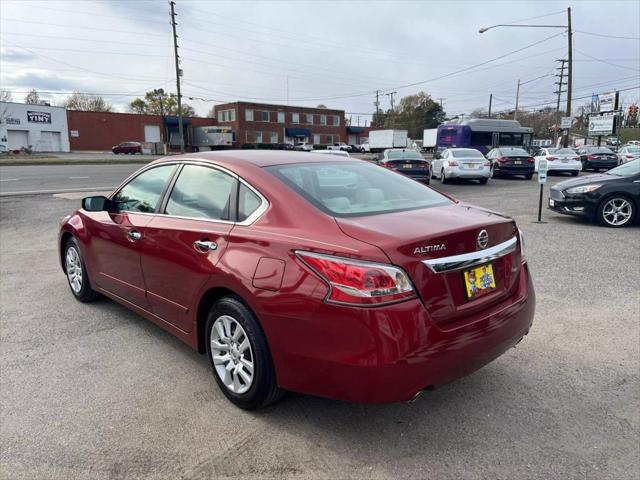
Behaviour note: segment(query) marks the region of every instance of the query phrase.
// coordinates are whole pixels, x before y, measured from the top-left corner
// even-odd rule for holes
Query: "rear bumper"
[[[494,171],[499,174],[504,175],[531,175],[534,173],[535,167],[533,163],[529,165],[523,166],[500,166],[497,162],[494,166]]]
[[[589,169],[593,168],[594,169],[610,169],[618,166],[618,158],[611,160],[588,160],[584,162],[585,167]]]
[[[445,170],[446,176],[449,178],[474,179],[488,178],[491,176],[491,172],[490,167],[484,167],[480,169],[465,169],[458,167],[446,167]]]
[[[404,170],[398,169],[396,171],[416,180],[427,180],[431,178],[431,169],[408,169]]]
[[[517,288],[511,297],[474,318],[439,328],[430,319],[421,302],[417,299],[383,307],[370,309],[345,307],[324,304],[308,319],[296,321],[289,319],[272,319],[277,323],[286,322],[289,335],[292,328],[299,329],[300,341],[286,347],[284,352],[278,347],[272,349],[279,385],[285,389],[342,400],[363,403],[385,403],[407,401],[424,389],[437,387],[469,374],[490,362],[518,343],[530,330],[535,310],[535,295],[527,264],[523,263]]]
[[[547,170],[555,172],[567,172],[580,171],[582,168],[582,164],[579,162],[563,163],[560,161],[556,161],[552,162],[547,162]]]

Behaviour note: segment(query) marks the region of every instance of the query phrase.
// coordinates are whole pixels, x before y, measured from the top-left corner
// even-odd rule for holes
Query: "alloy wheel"
[[[75,246],[70,246],[67,250],[65,262],[67,277],[71,288],[75,294],[79,294],[82,289],[82,284],[83,280],[81,259],[78,251]]]
[[[244,394],[250,389],[254,379],[254,356],[249,339],[242,325],[232,317],[228,315],[222,315],[216,319],[212,327],[210,337],[210,348],[213,362],[217,374],[228,390],[236,394]]]
[[[631,219],[633,212],[630,202],[623,198],[614,198],[607,201],[602,209],[602,216],[606,223],[613,226],[620,226],[626,224]]]

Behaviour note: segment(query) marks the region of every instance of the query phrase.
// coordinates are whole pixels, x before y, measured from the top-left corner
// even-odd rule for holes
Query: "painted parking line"
[[[88,179],[91,177],[87,176],[71,176],[73,177],[69,177],[69,179]]]
[[[18,181],[21,179],[15,178],[12,178],[8,179],[0,179],[0,182],[7,182],[14,181]]]

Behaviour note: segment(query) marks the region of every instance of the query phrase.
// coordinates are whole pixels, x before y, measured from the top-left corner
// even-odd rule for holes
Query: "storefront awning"
[[[309,129],[301,128],[285,128],[285,136],[290,137],[310,137],[311,133]]]
[[[165,125],[170,126],[178,126],[179,124],[178,116],[164,116],[164,121]],[[182,122],[183,126],[188,125],[191,123],[191,119],[187,117],[183,117]]]
[[[358,134],[363,133],[365,129],[362,127],[347,126],[346,128],[348,134]]]

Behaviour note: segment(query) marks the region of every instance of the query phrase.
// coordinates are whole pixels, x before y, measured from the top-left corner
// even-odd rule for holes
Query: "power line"
[[[96,27],[84,27],[72,25],[59,24],[46,22],[42,22],[29,20],[25,20],[9,18],[5,17],[2,19],[10,22],[14,22],[43,25],[56,27],[79,29],[94,31],[100,31],[116,33],[132,34],[135,35],[150,36],[165,37],[165,35],[163,34],[147,32],[137,32],[133,31],[121,30],[108,29]]]
[[[603,34],[594,32],[590,32],[579,30],[574,30],[574,32],[576,32],[588,35],[601,37],[618,39],[629,40],[640,40],[640,37],[616,36],[618,35]]]
[[[599,59],[583,52],[577,49],[575,49],[576,52],[589,58],[602,63],[612,66],[620,68],[627,69],[635,71],[640,71],[640,69],[632,67],[628,67],[623,65],[616,64],[605,60]]]

